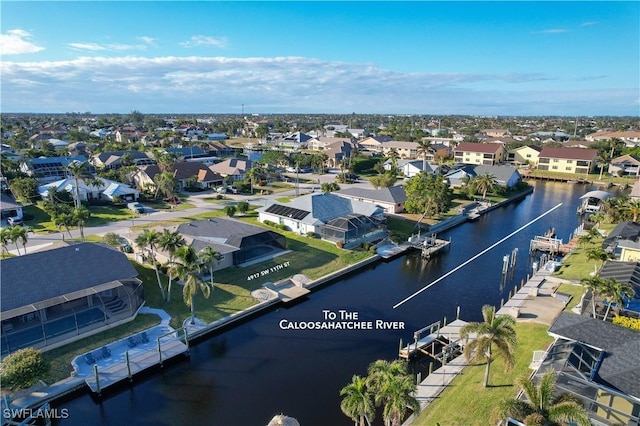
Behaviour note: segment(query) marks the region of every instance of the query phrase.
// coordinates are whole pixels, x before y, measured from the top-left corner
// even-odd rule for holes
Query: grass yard
[[[557,291],[562,293],[569,294],[573,297],[572,298],[563,311],[566,312],[572,312],[572,308],[577,305],[581,298],[583,293],[584,293],[585,289],[582,285],[569,283],[563,283],[558,287]]]
[[[102,332],[96,335],[90,336],[64,346],[43,353],[43,358],[51,363],[51,368],[47,376],[44,381],[51,384],[69,377],[72,370],[71,361],[78,355],[100,347],[130,335],[154,326],[160,323],[160,319],[157,315],[139,314],[133,321]]]
[[[502,360],[498,358],[492,363],[488,388],[483,388],[482,384],[484,379],[485,364],[467,366],[459,376],[454,379],[451,385],[444,390],[440,397],[428,406],[413,423],[414,426],[434,426],[438,424],[450,426],[458,425],[463,426],[475,425],[482,426],[490,425],[490,413],[500,400],[516,396],[519,389],[513,386],[515,378],[531,372],[528,367],[534,350],[545,350],[553,340],[547,333],[548,326],[539,324],[518,322],[515,327],[517,332],[519,347],[516,354],[516,363],[514,368],[510,373],[505,374]]]

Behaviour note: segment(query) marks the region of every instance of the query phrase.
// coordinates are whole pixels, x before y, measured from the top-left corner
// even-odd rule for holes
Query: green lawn
[[[463,426],[473,425],[484,426],[492,424],[489,420],[491,411],[502,399],[514,397],[519,390],[514,385],[514,380],[519,376],[530,373],[528,366],[532,359],[533,350],[545,350],[553,340],[547,333],[547,325],[520,322],[516,324],[519,347],[516,354],[516,363],[514,368],[510,373],[504,374],[504,365],[500,357],[492,363],[488,388],[483,388],[485,365],[472,365],[465,368],[462,374],[455,378],[450,386],[445,389],[439,398],[428,406],[412,424],[416,426],[434,426],[438,424],[450,426],[458,425]]]
[[[569,283],[562,283],[556,291],[563,293],[572,295],[572,299],[567,305],[564,310],[564,312],[572,312],[572,308],[579,302],[585,289],[582,285]]]
[[[154,326],[160,323],[160,318],[156,315],[139,314],[133,321],[102,332],[96,335],[90,336],[69,344],[43,353],[44,358],[52,365],[48,375],[43,380],[47,383],[54,383],[70,376],[72,370],[71,361],[78,355],[100,347],[130,335]]]

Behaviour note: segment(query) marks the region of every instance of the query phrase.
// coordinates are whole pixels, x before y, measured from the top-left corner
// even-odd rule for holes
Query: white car
[[[134,203],[128,203],[127,206],[130,210],[136,213],[141,214],[145,212],[145,207],[141,204],[137,202],[132,202]]]
[[[14,226],[19,226],[23,225],[23,218],[19,217],[15,216],[17,217],[9,217],[7,220],[8,224]]]

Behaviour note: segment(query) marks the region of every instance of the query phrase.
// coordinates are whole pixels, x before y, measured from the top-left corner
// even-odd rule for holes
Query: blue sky
[[[352,113],[515,115],[640,115],[640,2],[610,2],[222,2],[116,1],[110,2],[4,1],[0,4],[1,112],[60,112],[127,113],[135,109],[144,113],[241,113],[244,104],[244,113]]]

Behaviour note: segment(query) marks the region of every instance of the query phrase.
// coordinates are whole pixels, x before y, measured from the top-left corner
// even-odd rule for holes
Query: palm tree
[[[11,243],[11,228],[9,227],[5,227],[0,229],[0,243],[5,254],[9,255],[9,252],[6,246],[10,241]]]
[[[84,226],[86,222],[90,217],[90,213],[88,209],[82,206],[74,209],[72,213],[72,220],[76,222],[79,228],[81,236],[81,240],[84,242],[85,241],[84,230]]]
[[[371,392],[375,395],[374,400],[377,406],[384,405],[383,412],[383,418],[386,426],[399,426],[409,408],[417,413],[420,409],[419,403],[415,397],[416,386],[412,378],[407,372],[406,364],[400,360],[389,362],[385,360],[377,360],[369,366],[366,383]]]
[[[340,406],[343,413],[353,420],[356,426],[365,426],[365,423],[370,426],[375,417],[375,407],[372,400],[372,396],[366,387],[366,379],[358,375],[354,375],[350,383],[340,390],[340,394],[343,398]]]
[[[135,243],[138,247],[149,250],[151,261],[153,263],[154,269],[156,273],[158,285],[161,293],[162,299],[165,300],[165,294],[160,277],[159,271],[157,265],[155,253],[156,248],[160,239],[160,235],[157,231],[148,229],[144,229],[142,233],[137,236],[135,240]]]
[[[589,417],[577,398],[570,394],[563,394],[554,398],[556,379],[556,374],[554,370],[547,370],[541,378],[537,387],[531,378],[525,377],[519,378],[518,383],[527,399],[527,401],[515,398],[503,400],[492,413],[492,423],[495,424],[509,417],[522,421],[526,425],[569,425],[590,426]]]
[[[431,141],[427,141],[421,140],[416,142],[418,146],[416,152],[417,156],[422,156],[423,160],[423,165],[422,170],[426,172],[427,156],[431,151]]]
[[[633,223],[637,223],[638,222],[638,218],[640,215],[640,200],[636,198],[633,198],[628,200],[623,207],[623,210],[627,213],[631,214]]]
[[[164,229],[158,240],[158,247],[165,250],[169,253],[169,263],[171,264],[174,256],[177,249],[185,245],[186,241],[178,231],[169,231],[168,229]],[[169,278],[167,290],[167,297],[166,301],[169,302],[171,298],[171,290],[172,278],[169,274]]]
[[[486,358],[486,367],[483,386],[487,388],[489,379],[490,365],[493,360],[492,355],[493,346],[495,346],[499,354],[501,354],[505,363],[505,370],[510,371],[514,364],[515,360],[515,351],[517,347],[517,341],[515,329],[513,328],[515,324],[515,319],[508,315],[496,316],[495,309],[492,305],[484,305],[481,311],[485,322],[471,322],[462,327],[460,331],[460,335],[461,339],[468,339],[470,334],[476,334],[476,337],[465,345],[464,350],[464,354],[467,361],[479,362]]]
[[[72,161],[66,166],[66,170],[71,174],[74,179],[75,183],[74,188],[74,194],[75,208],[79,208],[81,204],[80,202],[79,187],[79,179],[82,178],[89,177],[88,167],[86,162],[76,161]]]
[[[222,255],[217,251],[211,247],[207,246],[202,249],[198,252],[198,256],[200,261],[208,265],[206,269],[209,269],[211,290],[215,289],[214,288],[214,273],[213,275],[215,264],[222,259]]]
[[[392,173],[395,177],[398,173],[398,161],[400,158],[400,156],[396,148],[393,148],[389,151],[388,156],[392,163]]]
[[[603,279],[601,290],[600,290],[607,300],[609,302],[604,316],[602,321],[606,321],[612,304],[614,303],[618,306],[624,308],[624,299],[633,297],[635,295],[635,291],[632,285],[628,283],[618,281],[613,278]]]
[[[24,254],[27,254],[26,247],[26,243],[28,239],[27,235],[27,231],[24,227],[20,226],[12,226],[8,235],[11,242],[15,244],[17,253],[20,255],[18,244],[18,240],[22,243],[24,250]]]
[[[183,246],[176,251],[175,260],[169,270],[170,275],[183,281],[184,285],[183,292],[184,303],[191,308],[191,325],[195,324],[195,317],[194,298],[200,289],[206,299],[210,296],[211,287],[200,277],[200,267],[197,254],[195,250],[192,246]]]
[[[52,221],[55,226],[62,232],[62,228],[66,229],[67,233],[69,234],[69,238],[72,238],[72,235],[70,231],[70,227],[74,221],[73,217],[71,213],[61,212],[63,213],[54,214],[52,217]],[[64,240],[64,233],[63,238]]]
[[[493,192],[497,188],[498,184],[495,176],[489,173],[487,173],[477,176],[473,179],[475,188],[482,193],[482,200],[486,199],[486,193],[490,191]]]
[[[598,293],[603,286],[603,279],[594,275],[593,277],[585,278],[581,280],[581,284],[591,291],[592,310],[593,318],[596,318],[596,304],[595,300]]]
[[[161,172],[156,175],[153,179],[156,186],[155,198],[157,198],[160,193],[164,194],[167,198],[172,198],[176,185],[176,179],[172,172]]]
[[[598,265],[599,260],[603,265],[606,260],[610,259],[609,258],[609,254],[603,249],[599,247],[587,250],[586,256],[588,260],[594,260],[594,275],[597,275]]]

